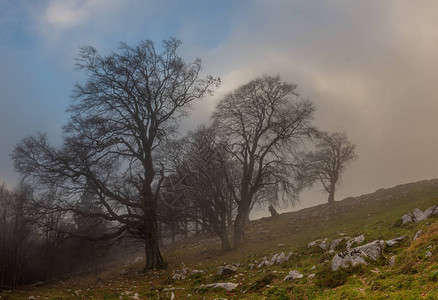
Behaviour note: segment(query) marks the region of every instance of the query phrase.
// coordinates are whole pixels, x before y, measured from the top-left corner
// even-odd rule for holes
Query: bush
[[[327,265],[320,270],[316,273],[316,277],[315,284],[320,287],[329,288],[334,288],[344,284],[347,280],[350,275],[355,274],[363,274],[365,270],[365,265],[358,265],[353,267],[345,268],[347,269],[342,268],[336,271],[332,271],[331,266]]]
[[[252,291],[258,291],[264,288],[268,285],[271,284],[274,278],[274,276],[272,273],[268,273],[261,278],[254,282],[251,286],[249,290]]]
[[[267,299],[274,300],[290,300],[291,298],[283,288],[275,287],[273,287],[266,291],[265,294],[267,298]]]

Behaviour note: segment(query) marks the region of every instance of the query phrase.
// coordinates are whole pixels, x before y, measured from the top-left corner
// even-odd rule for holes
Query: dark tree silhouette
[[[315,131],[311,124],[314,108],[312,103],[308,100],[300,98],[296,92],[296,85],[282,81],[279,76],[263,76],[251,81],[222,98],[218,104],[213,117],[225,143],[224,149],[232,156],[241,176],[239,187],[234,195],[238,208],[234,226],[234,240],[235,246],[239,245],[244,234],[244,226],[250,211],[254,204],[262,199],[278,199],[280,192],[292,200],[301,186],[293,180],[294,166],[294,154],[300,141],[309,136]]]
[[[328,203],[334,203],[334,198],[336,187],[336,185],[340,179],[342,174],[351,161],[357,158],[355,151],[355,145],[349,142],[345,133],[337,133],[329,134],[322,131],[317,138],[316,150],[305,155],[302,164],[304,172],[303,173],[303,177],[307,177],[307,181],[311,183],[317,182],[321,183],[325,191],[329,194],[328,199]]]
[[[107,56],[102,56],[92,47],[82,47],[76,62],[77,69],[86,71],[89,80],[84,84],[77,84],[73,93],[74,102],[69,109],[71,117],[64,129],[64,142],[60,148],[51,146],[44,135],[25,138],[15,149],[13,155],[16,169],[26,178],[37,183],[39,187],[54,188],[58,190],[59,200],[49,210],[62,210],[89,217],[105,219],[111,225],[101,238],[110,238],[125,234],[144,240],[146,259],[145,270],[163,268],[166,264],[159,250],[157,227],[157,200],[166,170],[160,159],[164,143],[174,136],[180,119],[186,115],[191,102],[210,93],[213,86],[220,81],[210,76],[200,78],[201,62],[198,58],[192,63],[185,63],[176,53],[180,41],[171,39],[163,42],[163,50],[159,54],[152,41],[144,41],[134,47],[122,43],[117,51]],[[86,211],[78,208],[79,195],[83,193],[91,183],[102,211]]]

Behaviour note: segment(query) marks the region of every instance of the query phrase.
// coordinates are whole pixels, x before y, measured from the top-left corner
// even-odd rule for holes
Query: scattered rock
[[[31,300],[36,300],[38,299],[34,296],[29,296],[28,299]]]
[[[432,252],[428,251],[425,253],[425,257],[428,258],[430,258],[432,256]]]
[[[365,240],[364,234],[349,240],[347,243],[346,248],[347,246],[347,250],[351,250],[350,249],[353,244],[360,244],[364,242]]]
[[[417,239],[422,235],[423,231],[422,230],[418,230],[420,231],[417,231],[413,238],[413,240],[416,240]]]
[[[284,281],[286,281],[302,278],[304,277],[304,275],[294,270],[292,271],[290,271],[289,274],[285,277]]]
[[[386,241],[386,245],[388,246],[392,246],[404,240],[410,238],[407,236],[402,236],[395,238],[391,240]]]
[[[424,211],[424,213],[426,217],[427,218],[428,218],[433,215],[434,212],[437,207],[438,206],[432,206],[430,207]]]
[[[405,223],[413,222],[413,218],[414,218],[412,213],[407,213],[409,214],[406,214],[401,217],[402,221],[402,224],[407,224]]]
[[[175,272],[175,273],[172,277],[173,280],[182,280],[186,278],[186,276],[189,272],[190,271],[186,268],[184,267],[180,270]]]
[[[416,208],[413,213],[413,218],[415,222],[419,222],[428,218],[427,217],[424,213],[425,212],[423,212],[417,208]]]
[[[331,244],[330,243],[330,247],[329,249],[334,251],[337,246],[343,241],[343,238],[340,238],[333,240]]]
[[[382,254],[384,248],[386,244],[386,242],[382,240],[376,240],[376,241],[354,248],[355,249],[345,251],[337,254],[333,257],[331,267],[333,271],[335,271],[342,267],[345,268],[349,267],[350,265],[355,266],[359,264],[366,264],[365,257],[369,257],[370,259],[377,260]]]
[[[217,275],[223,276],[228,275],[235,274],[237,270],[237,268],[233,266],[229,265],[225,266],[223,266],[219,267],[219,270],[217,271]]]
[[[143,262],[141,261],[143,261],[143,257],[139,256],[137,258],[136,256],[135,263]]]
[[[277,245],[279,248],[285,247],[287,245],[285,244],[281,243]]]
[[[319,243],[318,246],[318,247],[324,251],[327,251],[329,249],[329,245],[325,242],[321,242],[323,243]]]
[[[394,266],[396,261],[396,257],[394,254],[389,260],[389,266]]]
[[[314,278],[315,276],[315,274],[313,273],[309,275],[308,274],[308,278]]]
[[[229,282],[225,283],[216,283],[204,285],[199,286],[198,289],[201,288],[208,288],[212,289],[217,288],[222,288],[227,290],[230,291],[235,290],[233,289],[237,288],[238,284]]]

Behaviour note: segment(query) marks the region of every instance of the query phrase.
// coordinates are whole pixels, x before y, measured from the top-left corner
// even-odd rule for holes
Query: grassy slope
[[[213,299],[218,297],[241,299],[338,299],[342,298],[357,299],[389,298],[394,299],[414,299],[421,298],[438,299],[438,258],[438,218],[431,218],[419,223],[396,226],[401,216],[417,207],[423,210],[430,206],[438,203],[438,180],[431,180],[384,189],[368,195],[345,199],[332,206],[321,205],[296,212],[283,214],[276,218],[265,218],[251,222],[247,229],[247,241],[241,248],[227,252],[220,252],[219,239],[201,236],[177,243],[163,250],[171,265],[168,270],[148,273],[143,275],[136,272],[141,269],[141,264],[132,265],[126,269],[127,274],[121,275],[122,266],[97,275],[91,275],[37,288],[30,287],[21,290],[1,293],[1,299],[26,299],[30,296],[53,299],[87,299],[91,298],[106,299],[130,299],[137,292],[140,299],[170,299],[171,292],[161,290],[172,287],[185,289],[173,291],[177,299],[186,299],[188,294],[192,295],[191,299]],[[421,238],[413,242],[407,241],[401,245],[386,249],[383,258],[375,263],[346,272],[331,273],[328,269],[333,256],[314,249],[307,249],[307,243],[319,238],[335,239],[343,233],[353,237],[364,233],[367,243],[376,239],[389,239],[404,235],[413,236],[419,228],[426,232]],[[279,266],[251,270],[247,265],[265,256],[269,258],[277,252],[298,252],[287,262]],[[216,282],[235,282],[241,284],[233,293],[195,289],[200,285]],[[174,270],[181,268],[183,261],[189,268],[205,270],[207,274],[189,277],[185,280],[172,282],[171,277]],[[221,278],[215,275],[218,265],[240,263],[236,276]],[[296,270],[305,275],[303,279],[285,283],[283,279],[290,270]],[[397,255],[395,267],[388,266],[387,261],[393,255]],[[429,258],[425,257],[426,250],[434,254]],[[312,279],[306,276],[316,272],[316,277]],[[122,296],[127,290],[132,294]],[[317,270],[311,270],[314,265]]]

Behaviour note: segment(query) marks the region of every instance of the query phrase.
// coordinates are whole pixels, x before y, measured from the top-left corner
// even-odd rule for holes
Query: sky
[[[183,126],[189,129],[208,121],[217,101],[227,93],[256,77],[265,74],[280,75],[283,80],[296,83],[301,96],[311,99],[316,107],[314,124],[322,130],[345,132],[357,148],[358,159],[354,161],[344,174],[336,195],[337,200],[350,196],[356,196],[399,184],[433,178],[438,174],[438,17],[438,0],[413,1],[395,0],[380,1],[358,0],[308,1],[276,0],[227,0],[223,1],[177,0],[173,1],[157,0],[0,0],[0,181],[12,187],[17,183],[18,175],[14,170],[10,155],[15,145],[24,137],[44,131],[55,144],[61,140],[61,126],[66,122],[68,115],[65,111],[71,101],[70,95],[75,82],[84,80],[84,75],[74,69],[74,60],[80,46],[92,45],[102,53],[109,53],[118,47],[119,41],[134,45],[143,39],[153,40],[157,46],[165,39],[176,37],[183,42],[179,54],[188,61],[200,56],[204,66],[204,73],[220,77],[223,83],[213,96],[196,103],[190,118],[184,121]],[[302,194],[300,203],[295,209],[326,202],[327,196],[315,188]]]

